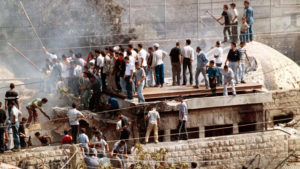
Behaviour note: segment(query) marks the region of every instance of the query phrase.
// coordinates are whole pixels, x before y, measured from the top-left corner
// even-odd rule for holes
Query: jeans
[[[230,41],[231,37],[231,34],[230,25],[225,25],[223,31],[224,38],[224,42],[227,42],[228,38]],[[227,36],[226,32],[228,32],[228,36]],[[229,36],[229,38],[227,37]]]
[[[76,144],[77,144],[77,140],[79,131],[79,125],[71,125],[72,140],[73,143]]]
[[[172,75],[173,85],[180,85],[181,75],[181,65],[178,61],[178,63],[172,63]]]
[[[138,101],[139,102],[145,102],[145,100],[142,92],[144,87],[144,82],[143,82],[138,86],[137,87]]]
[[[238,39],[238,22],[233,23],[231,24],[232,34],[232,41],[236,43],[237,43]]]
[[[188,58],[184,58],[183,61],[183,85],[186,85],[187,83],[186,71],[188,67],[188,69],[190,74],[190,83],[192,86],[193,82],[193,74],[192,63],[190,59]]]
[[[11,125],[13,126],[10,128],[12,128],[14,143],[14,149],[19,149],[20,148],[20,144],[19,131],[19,123],[18,122]]]
[[[4,152],[5,148],[4,150],[4,137],[5,129],[4,125],[6,124],[0,124],[1,125],[0,128],[0,153]]]
[[[126,93],[126,83],[124,78],[122,77],[120,77],[120,85],[123,93]]]
[[[158,142],[158,128],[157,124],[153,123],[155,124],[151,123],[149,123],[147,129],[145,138],[145,142],[148,143],[149,137],[152,130],[154,130],[154,139],[157,144]]]
[[[247,41],[250,41],[248,40],[252,41],[254,38],[254,34],[253,36],[254,33],[253,28],[253,24],[248,24],[249,26],[248,32]]]
[[[241,31],[240,38],[240,42],[242,42],[246,43],[248,38],[247,39],[248,34],[248,31],[243,31],[242,33]]]
[[[239,75],[240,81],[244,81],[245,68],[245,64],[243,63],[240,64]]]
[[[196,87],[199,87],[200,83],[199,85],[199,78],[200,72],[203,76],[205,81],[205,85],[207,89],[208,87],[208,80],[206,74],[206,68],[204,67],[200,68],[196,68],[196,76],[195,74]]]
[[[233,80],[232,79],[229,83],[228,81],[228,84],[224,84],[224,89],[223,94],[224,96],[228,96],[228,92],[227,88],[229,84],[232,86],[232,92],[235,96],[236,92],[235,87]]]
[[[130,76],[126,76],[125,78],[126,86],[127,95],[128,99],[131,99],[129,100],[133,99],[132,92],[132,82],[130,82]]]
[[[126,158],[121,154],[118,155],[121,160],[122,165],[122,169],[126,169],[127,167],[126,162]]]
[[[222,63],[216,63],[216,67],[218,68],[219,74],[217,77],[217,83],[222,85],[223,79],[222,74],[220,72],[220,68],[221,70]]]
[[[185,125],[186,123],[186,122],[184,119],[183,122],[181,122],[179,121],[177,128],[177,135],[176,136],[178,141],[180,139],[180,135],[183,129],[184,133],[184,139],[187,140],[188,138],[187,130]]]
[[[146,71],[146,87],[153,87],[155,84],[154,74],[154,70],[150,68],[147,68]]]
[[[157,85],[163,85],[164,83],[164,64],[160,64],[160,65],[155,66],[155,72],[157,81]]]
[[[209,83],[213,96],[216,96],[216,77],[212,78],[209,78]]]
[[[234,73],[235,81],[238,85],[239,81],[239,77],[238,66],[238,62],[232,62],[230,61],[228,65],[233,71]]]

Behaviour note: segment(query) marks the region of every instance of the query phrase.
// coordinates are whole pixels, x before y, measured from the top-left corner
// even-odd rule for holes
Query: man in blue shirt
[[[202,74],[205,80],[205,85],[207,90],[208,88],[208,80],[206,74],[206,65],[208,62],[208,60],[205,53],[202,50],[201,52],[201,48],[199,46],[196,48],[197,58],[197,65],[195,78],[196,80],[196,86],[195,84],[194,88],[199,88],[199,81],[198,76],[199,78],[200,72]]]
[[[216,96],[216,80],[218,73],[218,69],[214,66],[214,62],[212,59],[209,63],[209,66],[207,70],[209,81],[209,83],[213,96]]]
[[[111,119],[114,119],[116,115],[117,111],[116,108],[117,109],[119,109],[119,104],[117,99],[113,97],[111,97],[107,100],[106,104],[110,106],[110,110],[116,110],[116,111],[112,112],[111,113]]]
[[[178,101],[181,102],[179,112],[179,122],[177,127],[177,131],[176,140],[179,140],[180,139],[180,135],[182,130],[184,131],[184,140],[188,140],[188,136],[186,126],[185,127],[186,122],[188,119],[188,110],[186,102],[183,101],[183,97],[181,96],[179,96]]]
[[[248,34],[247,38],[247,42],[249,42],[249,40],[252,41],[254,37],[253,32],[253,26],[254,20],[253,13],[253,9],[250,5],[250,2],[248,1],[244,1],[244,16],[246,19],[247,23],[249,26]]]

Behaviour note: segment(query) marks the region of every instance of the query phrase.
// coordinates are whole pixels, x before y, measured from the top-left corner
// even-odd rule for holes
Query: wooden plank
[[[150,91],[146,92],[143,93],[145,98],[146,99],[165,98],[167,98],[176,97],[180,95],[187,96],[193,96],[206,95],[210,95],[211,93],[211,91],[212,90],[203,88],[195,89],[191,87],[185,87],[181,88],[184,90],[177,90],[180,88],[174,88],[174,90],[170,89],[170,86],[169,88],[170,90],[166,89],[169,87],[164,87],[166,88],[155,89],[154,91],[148,92]],[[262,89],[262,85],[258,84],[256,85],[240,85],[236,86],[236,90],[237,92],[246,91],[258,90]],[[223,87],[217,87],[217,91],[216,91],[218,94],[223,93]],[[231,88],[232,87],[228,88],[228,92],[232,92]],[[134,96],[137,97],[137,95]]]

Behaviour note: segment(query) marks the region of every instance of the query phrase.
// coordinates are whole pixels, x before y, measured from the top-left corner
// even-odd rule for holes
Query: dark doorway
[[[239,133],[244,133],[256,131],[256,122],[240,122],[239,124],[238,122]]]
[[[227,125],[221,125],[209,126],[205,126],[205,137],[211,137],[218,136],[229,135],[233,134],[233,125],[231,124]]]
[[[277,125],[281,123],[287,123],[291,121],[292,121],[293,117],[293,114],[292,113],[288,113],[290,114],[282,115],[275,116],[274,115],[273,120],[274,125]]]

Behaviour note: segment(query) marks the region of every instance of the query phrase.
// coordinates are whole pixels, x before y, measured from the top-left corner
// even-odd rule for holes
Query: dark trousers
[[[120,140],[124,140],[126,143],[127,147],[127,151],[129,154],[130,150],[130,146],[129,142],[130,130],[126,130],[126,129],[120,132]]]
[[[164,64],[160,64],[160,65],[155,66],[155,73],[157,81],[157,85],[163,85],[164,83]]]
[[[224,42],[227,42],[228,38],[230,41],[232,35],[231,34],[230,25],[225,25],[223,31],[224,38]],[[227,36],[226,32],[228,32],[228,36]],[[229,36],[229,38],[227,37]]]
[[[172,73],[173,85],[180,85],[181,73],[181,65],[178,61],[178,63],[172,63]]]
[[[231,24],[232,36],[232,41],[236,43],[237,43],[239,35],[238,37],[238,22],[235,23],[233,23]]]
[[[100,92],[94,92],[92,95],[91,99],[90,100],[89,109],[91,110],[95,109],[96,111],[100,109]]]
[[[79,131],[79,125],[71,125],[72,140],[72,141],[75,145],[77,143],[77,139]]]
[[[180,139],[180,135],[182,132],[183,130],[184,132],[184,139],[187,140],[188,138],[187,130],[185,125],[186,123],[186,122],[184,119],[183,122],[181,122],[179,121],[177,128],[177,137],[176,135],[178,141]]]
[[[188,68],[190,75],[190,84],[193,85],[193,74],[192,63],[190,59],[188,58],[184,58],[183,61],[183,85],[186,85],[187,83],[187,79],[186,74],[187,68]]]
[[[106,75],[107,74],[103,73],[103,67],[99,70],[101,70],[101,77],[102,87],[102,91],[103,91],[107,88],[106,83]]]
[[[118,90],[121,91],[122,89],[120,83],[120,76],[116,74],[115,77],[115,82]]]
[[[213,95],[215,96],[216,94],[216,77],[212,78],[209,78],[209,84]]]
[[[4,124],[0,124],[1,125],[0,128],[0,153],[3,153],[5,149],[4,148],[4,135],[5,129]]]
[[[127,95],[128,99],[133,99],[132,92],[132,82],[130,82],[130,76],[126,76],[125,79],[126,85]]]

